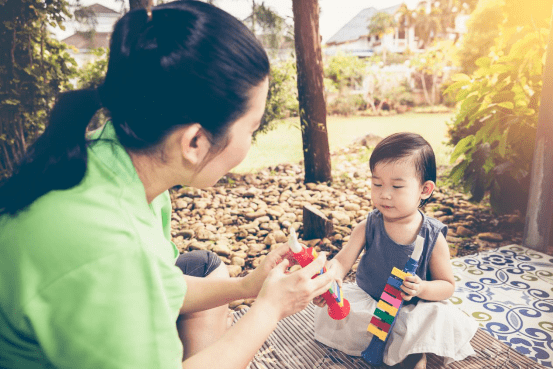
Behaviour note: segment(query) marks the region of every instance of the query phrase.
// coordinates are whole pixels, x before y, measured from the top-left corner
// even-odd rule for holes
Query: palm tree
[[[395,20],[397,25],[401,31],[405,32],[405,37],[407,46],[408,48],[410,44],[409,35],[409,29],[414,23],[413,13],[404,2],[396,11],[394,15]]]
[[[372,17],[368,26],[369,33],[369,37],[372,35],[377,35],[381,39],[386,34],[392,32],[396,24],[394,17],[390,14],[385,12],[378,12]],[[386,64],[386,48],[383,42],[382,44],[383,56],[383,63]]]
[[[418,36],[419,41],[418,48],[425,48],[432,40],[436,38],[438,34],[442,32],[441,13],[439,7],[434,6],[430,6],[425,2],[421,2],[414,12],[412,13],[414,21],[413,24],[415,28],[415,35]]]

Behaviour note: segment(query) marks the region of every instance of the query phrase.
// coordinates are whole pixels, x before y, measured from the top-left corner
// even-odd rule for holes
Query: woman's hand
[[[341,270],[341,264],[335,259],[326,262],[325,268],[326,266],[326,273],[333,278],[331,279],[336,280],[341,289],[342,285]],[[325,300],[321,295],[314,297],[313,302],[316,306],[323,307],[327,305]]]
[[[420,295],[422,291],[422,282],[421,278],[417,275],[407,276],[404,281],[401,287],[402,292],[401,295],[404,301],[409,301],[414,297]]]
[[[318,257],[311,263],[302,269],[290,274],[286,274],[285,271],[289,264],[288,260],[283,261],[270,272],[265,281],[257,298],[256,303],[262,304],[271,309],[276,309],[275,314],[281,319],[293,314],[305,308],[315,297],[320,295],[329,289],[333,280],[332,276],[326,273],[315,278],[311,278],[317,274],[326,262],[326,254],[320,253]]]
[[[256,297],[261,289],[262,286],[269,273],[280,263],[284,260],[289,251],[289,247],[288,244],[283,244],[268,254],[257,268],[251,273],[245,277],[243,279],[244,290],[247,297]]]

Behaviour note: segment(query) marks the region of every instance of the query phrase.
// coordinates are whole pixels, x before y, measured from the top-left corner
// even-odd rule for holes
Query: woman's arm
[[[321,253],[319,257],[303,269],[291,274],[284,274],[289,261],[285,260],[269,273],[256,301],[246,315],[227,331],[223,337],[211,346],[186,360],[183,364],[183,368],[192,368],[196,369],[207,368],[236,369],[245,368],[271,332],[275,329],[278,321],[283,318],[305,308],[312,299],[328,290],[332,281],[331,277],[325,274],[313,279],[311,278],[322,268],[326,261],[325,255]]]
[[[407,301],[416,296],[422,299],[430,301],[439,301],[447,299],[452,296],[455,289],[455,282],[452,267],[450,261],[450,257],[449,248],[444,236],[440,233],[437,240],[429,261],[430,272],[432,280],[428,281],[423,281],[417,276],[410,276],[405,279],[404,283],[401,287],[403,291],[402,296]]]
[[[245,277],[235,278],[203,278],[188,276],[184,275],[187,285],[187,291],[183,305],[180,311],[181,314],[205,310],[226,304],[241,298],[248,298],[257,296],[267,276],[283,259],[289,249],[288,245],[284,244],[268,254],[260,265],[251,273]]]

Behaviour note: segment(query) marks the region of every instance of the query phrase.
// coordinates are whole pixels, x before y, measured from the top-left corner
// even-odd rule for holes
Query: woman
[[[150,13],[143,10],[130,11],[116,24],[112,36],[108,69],[104,83],[99,89],[68,92],[61,95],[52,112],[49,125],[28,152],[17,171],[0,188],[0,368],[178,368],[244,368],[279,320],[304,308],[312,298],[328,289],[331,281],[327,276],[310,279],[324,264],[324,256],[299,272],[285,276],[286,261],[280,262],[288,247],[274,250],[256,270],[245,278],[230,278],[217,257],[209,253],[187,253],[175,262],[178,252],[170,240],[170,200],[167,189],[179,184],[204,188],[212,185],[245,157],[253,133],[260,125],[267,97],[269,66],[267,56],[252,34],[236,19],[214,6],[194,1],[182,1],[156,6]],[[258,299],[248,313],[227,332],[227,302],[255,295]],[[112,119],[104,127],[84,138],[89,120],[101,106],[108,110]]]

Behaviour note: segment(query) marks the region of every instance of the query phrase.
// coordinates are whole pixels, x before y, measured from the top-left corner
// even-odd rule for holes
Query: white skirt
[[[478,323],[459,310],[450,301],[429,302],[420,300],[417,304],[403,306],[396,318],[394,326],[386,344],[383,361],[387,365],[392,366],[402,362],[409,354],[424,353],[432,353],[444,358],[444,365],[476,354],[469,342],[478,328]],[[328,316],[327,307],[315,309],[315,340],[352,356],[359,356],[368,346],[373,336],[367,329],[378,301],[376,301],[355,283],[343,283],[343,296],[350,302],[351,308],[349,315],[341,320],[334,320]]]

